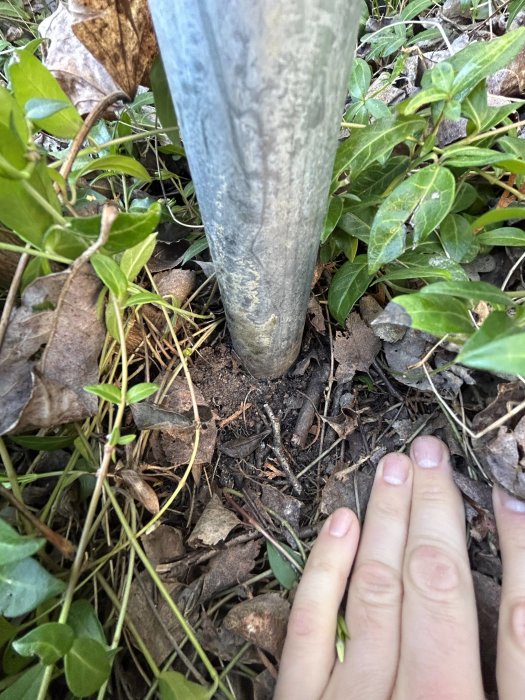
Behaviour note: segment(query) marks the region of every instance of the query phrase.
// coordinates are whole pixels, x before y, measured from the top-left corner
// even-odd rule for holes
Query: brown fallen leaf
[[[324,316],[322,310],[321,306],[315,296],[311,295],[309,299],[308,304],[307,311],[309,320],[313,327],[319,334],[324,335],[326,331],[326,325]]]
[[[83,387],[98,381],[98,359],[105,336],[105,328],[97,313],[96,305],[101,284],[89,266],[84,266],[73,273],[66,271],[40,278],[27,287],[22,296],[21,306],[13,310],[0,356],[0,393],[3,409],[0,419],[0,434],[54,426],[82,420],[97,413],[98,401],[95,396],[84,391]],[[38,361],[32,358],[44,348]]]
[[[160,429],[151,431],[149,442],[151,454],[150,462],[163,466],[175,467],[189,463],[193,452],[194,430],[180,424],[167,426],[163,425]],[[198,387],[194,386],[195,397],[198,405],[206,407],[203,417],[207,422],[201,428],[198,448],[194,464],[196,468],[203,464],[211,461],[215,449],[217,433],[215,419],[207,407],[203,396]],[[193,413],[191,395],[186,381],[180,377],[176,377],[161,403],[156,405],[162,409],[187,416]],[[198,481],[199,471],[194,470],[194,478]]]
[[[72,26],[74,34],[105,69],[121,89],[132,99],[139,85],[146,84],[154,58],[159,53],[148,6],[147,0],[75,0],[70,5],[78,18]],[[83,18],[78,20],[79,14]]]
[[[290,604],[277,593],[266,593],[233,606],[228,612],[222,624],[225,628],[232,631],[258,647],[272,654],[276,659],[280,658],[285,637]]]
[[[219,450],[221,452],[232,458],[239,459],[244,459],[254,452],[264,438],[268,436],[271,432],[271,430],[267,429],[256,434],[232,439],[220,445]]]
[[[187,587],[183,595],[183,601],[187,596],[197,604],[203,604],[209,600],[218,593],[231,587],[242,584],[249,579],[256,564],[256,560],[261,546],[261,541],[254,540],[233,546],[217,552],[209,562],[207,570]]]
[[[232,631],[225,628],[220,622],[215,624],[207,614],[203,611],[200,618],[200,623],[196,630],[197,637],[205,650],[225,661],[229,661],[235,658],[247,641]],[[260,663],[260,659],[255,649],[251,647],[243,654],[242,659],[244,663]]]
[[[352,312],[346,321],[346,329],[344,333],[337,332],[334,344],[334,358],[339,363],[334,377],[339,381],[343,380],[347,381],[351,380],[357,371],[367,372],[379,351],[381,347],[381,342],[362,319],[357,312]]]
[[[338,478],[338,472],[331,475],[325,485],[322,491],[320,506],[321,513],[329,515],[340,507],[348,507],[357,513],[359,509],[362,515],[365,511],[369,498],[373,482],[373,476],[357,471],[348,475],[342,479]]]
[[[166,524],[160,524],[156,529],[146,535],[142,536],[141,540],[146,554],[151,562],[155,567],[163,563],[172,561],[182,556],[185,551],[181,533],[178,529]]]
[[[131,469],[121,469],[115,474],[123,483],[125,488],[132,496],[136,500],[144,506],[150,513],[154,514],[158,513],[160,508],[158,498],[152,487],[135,471]]]
[[[106,70],[77,38],[73,32],[72,25],[75,20],[75,16],[66,5],[60,3],[55,11],[41,22],[38,28],[40,35],[47,40],[44,60],[44,64],[54,75],[81,115],[85,116],[92,111],[99,102],[106,97],[117,92],[119,88],[117,84]],[[115,104],[103,115],[107,118],[115,118]]]
[[[206,546],[213,546],[222,540],[225,540],[231,531],[241,523],[236,515],[223,506],[220,498],[217,494],[213,494],[188,539],[188,544],[193,547]]]

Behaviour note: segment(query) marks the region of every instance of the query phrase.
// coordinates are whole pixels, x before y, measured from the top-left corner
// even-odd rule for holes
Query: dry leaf
[[[189,430],[186,426],[174,425],[166,426],[162,424],[162,428],[151,433],[149,444],[152,455],[151,462],[159,465],[176,467],[184,464],[188,464],[192,456],[194,439],[194,429]],[[194,464],[197,466],[211,461],[215,448],[217,433],[215,421],[205,403],[204,398],[198,387],[194,386],[195,397],[198,405],[206,408],[203,412],[203,419],[208,421],[201,427],[198,449]],[[180,377],[176,377],[163,400],[158,407],[187,417],[193,415],[191,395],[186,381]]]
[[[152,488],[136,471],[129,469],[122,469],[118,471],[117,476],[123,481],[125,488],[132,496],[136,500],[144,506],[150,513],[154,514],[158,513],[160,508],[158,498],[155,492]]]
[[[320,507],[320,511],[325,515],[329,515],[338,508],[343,507],[348,507],[357,513],[360,509],[361,515],[366,508],[369,498],[373,482],[373,476],[357,471],[353,474],[350,474],[343,479],[338,478],[338,473],[332,474],[325,485],[322,492]]]
[[[142,537],[141,540],[148,558],[155,567],[160,564],[172,561],[182,556],[185,551],[182,536],[179,530],[167,524],[160,524],[156,529]]]
[[[315,330],[320,334],[324,335],[326,331],[326,325],[324,316],[322,310],[321,306],[315,296],[311,295],[309,299],[308,304],[307,311],[310,322]]]
[[[266,593],[258,596],[250,600],[239,603],[229,610],[223,622],[225,628],[234,632],[279,659],[284,642],[290,607],[289,603],[277,593]]]
[[[105,69],[121,89],[132,100],[139,85],[146,83],[154,59],[158,52],[158,48],[148,7],[147,0],[75,0],[70,3],[70,8],[77,16],[82,15],[82,21],[75,21],[72,27],[74,34]]]
[[[87,115],[105,97],[119,91],[119,87],[106,70],[85,47],[74,34],[72,27],[75,17],[64,4],[59,4],[57,9],[48,17],[41,22],[38,28],[40,35],[49,40],[45,54],[44,64],[54,75],[81,115]],[[115,118],[114,105],[103,115],[108,118]]]
[[[244,459],[255,451],[265,437],[267,437],[271,432],[270,428],[256,434],[232,439],[220,445],[219,451],[234,459]]]
[[[191,597],[188,591],[197,592],[196,603],[203,604],[209,600],[219,592],[229,588],[243,583],[249,579],[256,564],[256,560],[260,550],[261,542],[254,540],[249,542],[233,546],[217,552],[210,561],[206,572],[192,583],[185,591],[184,598]]]
[[[13,310],[0,356],[0,396],[3,400],[3,409],[0,421],[0,434],[54,426],[85,419],[98,411],[98,399],[84,391],[83,387],[98,381],[98,360],[105,334],[105,328],[97,314],[96,303],[102,284],[87,265],[72,273],[67,271],[36,279],[23,293],[21,306]],[[44,347],[40,360],[32,359]]]
[[[361,318],[358,313],[352,312],[346,322],[346,329],[345,333],[337,332],[334,344],[334,356],[339,365],[337,368],[335,376],[338,381],[350,381],[357,371],[367,372],[381,347],[381,343],[374,333]]]
[[[188,539],[188,544],[193,547],[205,545],[214,546],[220,541],[225,539],[229,534],[240,522],[236,515],[224,507],[219,496],[214,493],[199,519]]]

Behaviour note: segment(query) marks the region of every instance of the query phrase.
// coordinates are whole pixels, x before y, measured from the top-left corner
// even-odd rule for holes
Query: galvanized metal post
[[[150,0],[150,7],[209,243],[233,344],[247,369],[257,377],[273,378],[282,375],[295,360],[300,349],[309,292],[325,213],[338,129],[361,8],[359,0]]]

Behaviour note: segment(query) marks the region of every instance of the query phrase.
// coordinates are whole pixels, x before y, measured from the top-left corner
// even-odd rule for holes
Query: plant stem
[[[21,502],[23,501],[21,489],[18,483],[17,475],[4,441],[2,437],[0,437],[0,456],[4,465],[7,476],[14,496]]]
[[[44,210],[59,224],[65,226],[67,223],[66,219],[56,210],[48,200],[44,197],[26,180],[19,180],[22,187]]]
[[[0,250],[4,250],[8,251],[42,258],[67,265],[71,264],[72,260],[68,259],[68,258],[32,248],[27,248],[13,244],[0,242]]]

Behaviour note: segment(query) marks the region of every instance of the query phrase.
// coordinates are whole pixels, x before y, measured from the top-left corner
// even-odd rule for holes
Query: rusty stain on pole
[[[150,0],[152,15],[213,260],[233,344],[247,369],[257,377],[274,378],[284,373],[296,359],[300,348],[309,293],[326,207],[347,78],[354,50],[361,4],[353,0]]]

